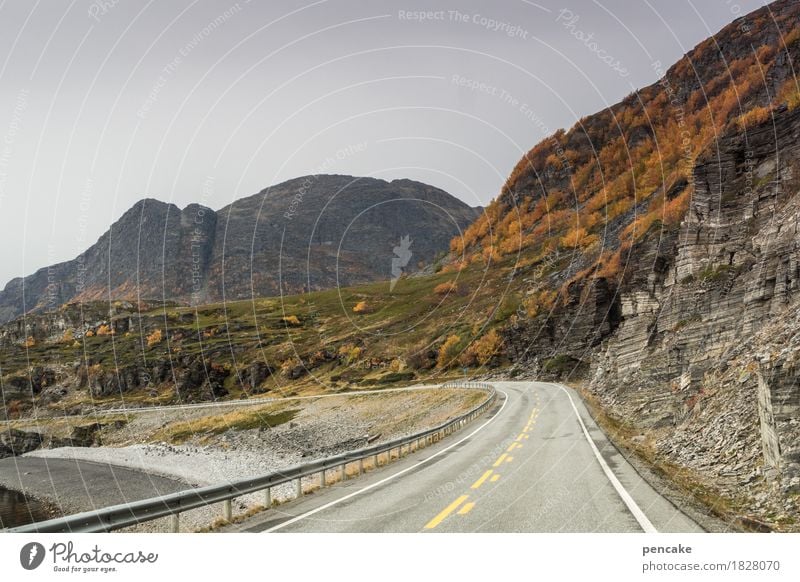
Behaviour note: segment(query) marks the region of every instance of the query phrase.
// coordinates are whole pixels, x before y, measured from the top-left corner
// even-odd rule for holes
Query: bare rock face
[[[410,255],[398,272],[410,274],[448,250],[450,239],[474,220],[480,212],[437,188],[410,180],[385,180],[334,175],[316,175],[291,180],[235,202],[217,212],[196,203],[183,208],[148,198],[131,207],[96,243],[74,260],[44,268],[25,278],[12,280],[0,294],[0,324],[27,312],[55,312],[65,303],[73,302],[163,299],[195,304],[315,290],[379,280],[390,280],[393,276],[394,249],[405,237]],[[48,326],[55,330],[73,327],[56,313]]]
[[[654,437],[657,453],[670,462],[693,469],[734,498],[749,491],[760,505],[782,516],[799,510],[791,492],[800,489],[800,343],[800,111],[780,110],[773,119],[744,133],[733,132],[694,167],[694,197],[684,223],[678,233],[640,243],[633,253],[632,273],[619,290],[621,325],[593,355],[591,389],[613,415],[630,421]]]
[[[12,456],[18,456],[36,449],[40,447],[43,441],[42,437],[39,433],[22,431],[15,429],[10,429],[0,434],[0,458]]]

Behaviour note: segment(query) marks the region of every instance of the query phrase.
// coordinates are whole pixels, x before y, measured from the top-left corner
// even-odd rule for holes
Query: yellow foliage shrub
[[[596,235],[590,235],[585,227],[573,227],[566,235],[561,238],[559,242],[562,247],[566,249],[586,248],[597,242],[598,238]]]
[[[458,352],[458,346],[460,342],[460,337],[456,335],[449,335],[439,350],[437,361],[437,367],[444,369],[452,366],[456,359]]]
[[[163,335],[161,330],[157,329],[146,337],[147,347],[151,347],[159,343],[163,340]]]
[[[484,365],[488,364],[501,348],[503,341],[500,335],[493,329],[479,339],[473,342],[470,346],[467,351],[480,365]]]
[[[363,351],[361,348],[352,344],[345,344],[340,347],[338,351],[339,357],[343,359],[348,365],[353,363],[359,359]]]

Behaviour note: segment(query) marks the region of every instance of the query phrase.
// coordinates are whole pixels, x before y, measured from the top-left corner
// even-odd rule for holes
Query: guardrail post
[[[172,514],[171,519],[171,533],[179,533],[180,529],[180,514],[176,512]]]
[[[346,463],[345,463],[341,465],[341,481],[345,481],[347,477],[346,474]]]
[[[223,502],[223,516],[224,520],[228,522],[232,521],[232,499],[228,499]]]
[[[320,471],[319,476],[319,487],[323,489],[326,485],[326,472],[324,468]]]
[[[375,469],[377,469],[379,465],[378,456],[378,454],[374,454],[376,455],[373,455],[373,464]]]
[[[359,476],[363,474],[364,472],[364,462],[363,457],[358,460],[358,474]]]
[[[295,497],[299,499],[302,495],[302,485],[301,478],[297,478],[295,481]]]
[[[264,496],[264,500],[265,508],[269,509],[272,505],[271,490],[270,486],[265,489]]]

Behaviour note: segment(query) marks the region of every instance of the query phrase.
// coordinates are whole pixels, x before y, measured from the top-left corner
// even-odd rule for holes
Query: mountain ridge
[[[41,268],[28,276],[12,279],[0,293],[0,323],[29,311],[50,311],[69,301],[85,301],[154,298],[198,304],[218,300],[328,288],[336,285],[366,282],[391,275],[384,266],[391,263],[391,241],[409,233],[415,233],[414,264],[407,265],[406,272],[416,271],[419,260],[428,263],[447,248],[449,238],[467,226],[479,212],[439,188],[408,179],[387,180],[334,174],[319,174],[292,178],[214,210],[195,201],[183,207],[148,196],[137,201],[110,225],[109,229],[74,259]],[[335,226],[336,222],[348,224],[357,221],[347,232]],[[396,219],[377,208],[391,206]],[[280,289],[276,270],[280,260],[282,268]]]

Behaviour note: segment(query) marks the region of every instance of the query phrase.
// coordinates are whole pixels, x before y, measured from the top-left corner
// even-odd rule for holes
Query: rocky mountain
[[[470,207],[440,189],[410,180],[384,180],[335,175],[315,175],[290,180],[238,201],[216,212],[195,203],[183,209],[154,199],[143,199],[126,212],[95,244],[74,260],[41,269],[29,277],[12,280],[0,294],[0,322],[8,321],[27,311],[48,311],[73,301],[136,299],[163,299],[195,304],[321,289],[392,278],[402,273],[412,273],[447,250],[450,239],[475,219],[481,210]],[[398,263],[394,249],[406,244]]]
[[[721,512],[755,515],[771,527],[795,528],[800,514],[800,333],[800,94],[794,72],[800,63],[800,3],[780,0],[732,23],[669,69],[660,81],[539,144],[519,163],[499,198],[455,246],[479,262],[502,264],[520,248],[517,274],[524,282],[521,311],[505,329],[506,347],[518,370],[535,376],[569,378],[582,383],[611,428],[664,472]]]

